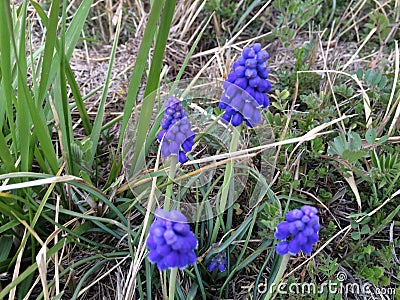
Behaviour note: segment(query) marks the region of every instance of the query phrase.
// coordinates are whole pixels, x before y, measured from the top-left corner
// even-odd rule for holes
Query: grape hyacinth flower
[[[276,239],[285,240],[291,237],[290,241],[282,241],[277,244],[276,251],[279,255],[284,255],[288,253],[295,256],[300,250],[307,254],[311,254],[312,250],[313,244],[317,242],[319,238],[318,232],[320,228],[318,213],[317,208],[306,205],[299,209],[295,209],[288,212],[286,216],[286,220],[278,224],[276,230],[275,235]]]
[[[190,265],[194,265],[196,262],[196,255],[194,251],[197,247],[197,240],[191,230],[186,218],[181,212],[174,210],[168,212],[162,209],[157,209],[155,212],[156,219],[151,225],[146,243],[147,246],[150,250],[148,258],[151,263],[156,263],[159,270],[161,270],[176,268],[183,269]]]
[[[221,272],[225,271],[226,267],[227,260],[226,259],[226,254],[225,252],[222,252],[218,253],[210,259],[209,263],[207,264],[207,268],[209,272],[213,272],[217,267],[220,272]],[[211,248],[215,248],[217,244],[213,244]]]
[[[161,154],[164,158],[173,155],[177,156],[180,163],[185,163],[187,159],[186,153],[191,151],[194,143],[195,134],[191,129],[191,125],[183,109],[180,100],[172,96],[166,101],[164,116],[161,122],[162,129],[158,135],[158,141],[161,142]]]
[[[229,122],[234,126],[240,126],[244,120],[248,127],[253,127],[261,122],[261,115],[260,110],[269,107],[269,98],[266,94],[271,88],[271,84],[268,80],[269,69],[267,62],[269,55],[267,51],[261,49],[261,44],[257,43],[250,47],[245,47],[239,59],[233,64],[232,71],[228,76],[223,85],[224,90],[219,103],[219,108],[225,110],[221,120]]]

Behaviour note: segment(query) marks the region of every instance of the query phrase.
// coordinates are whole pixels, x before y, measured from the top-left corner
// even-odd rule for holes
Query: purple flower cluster
[[[194,251],[197,247],[197,240],[191,230],[186,218],[181,212],[174,210],[168,212],[162,209],[157,209],[155,212],[156,220],[152,223],[146,243],[147,246],[150,250],[148,257],[149,261],[157,264],[158,269],[163,270],[176,267],[183,269],[196,263],[196,255]]]
[[[221,272],[225,271],[227,262],[226,257],[226,252],[223,251],[218,253],[210,259],[209,263],[207,264],[207,268],[209,272],[213,272],[217,267],[220,272]],[[211,248],[215,248],[217,244],[213,244]]]
[[[225,109],[222,119],[230,123],[234,126],[239,126],[244,120],[247,126],[252,127],[261,122],[261,114],[259,108],[267,108],[269,105],[269,99],[266,94],[271,88],[271,84],[268,80],[269,69],[267,62],[269,55],[266,50],[261,50],[261,44],[257,43],[250,47],[245,47],[242,54],[239,58],[233,65],[232,71],[223,85],[224,90],[219,103],[219,108]]]
[[[172,96],[166,101],[164,116],[161,122],[162,129],[158,135],[158,141],[161,142],[161,155],[166,158],[170,155],[176,155],[180,163],[185,163],[187,159],[186,153],[191,151],[194,144],[195,133],[191,129],[191,125],[183,109],[180,100]]]
[[[295,256],[300,250],[307,254],[311,254],[313,246],[313,244],[317,242],[319,238],[318,232],[320,228],[318,213],[317,208],[306,205],[299,209],[295,209],[288,212],[286,216],[286,220],[278,224],[276,230],[275,235],[276,239],[285,240],[291,237],[291,241],[282,241],[277,244],[276,251],[279,255],[284,255],[288,253]]]

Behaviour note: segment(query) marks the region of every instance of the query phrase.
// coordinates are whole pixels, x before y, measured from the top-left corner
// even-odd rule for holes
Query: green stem
[[[263,300],[267,300],[271,299],[274,295],[276,289],[280,283],[281,280],[286,270],[286,268],[290,258],[290,254],[286,254],[282,256],[282,258],[279,269],[275,277],[273,282],[269,287],[266,295]]]
[[[170,208],[170,204],[172,196],[173,183],[169,185],[168,185],[166,189],[164,207],[164,208],[167,212]],[[171,155],[170,160],[170,166],[169,175],[169,179],[173,181],[176,171],[177,160],[177,156],[173,155]]]
[[[223,222],[222,219],[222,215],[226,208],[226,205],[228,201],[229,191],[232,183],[233,173],[233,161],[229,161],[226,165],[224,176],[224,179],[222,187],[220,200],[219,207],[217,203],[217,211],[218,215],[213,231],[211,241],[213,243],[215,242],[220,227]],[[233,127],[233,133],[229,151],[232,153],[238,150],[238,143],[240,136],[242,126],[237,127]],[[227,223],[230,228],[231,221],[228,217]],[[230,218],[232,218],[232,214],[230,214]]]
[[[162,278],[162,287],[163,299],[168,299],[167,288],[167,272],[165,271],[160,271],[160,278]]]
[[[178,271],[178,269],[176,266],[175,268],[171,269],[170,273],[169,288],[169,295],[168,300],[174,300],[175,291],[176,279]]]

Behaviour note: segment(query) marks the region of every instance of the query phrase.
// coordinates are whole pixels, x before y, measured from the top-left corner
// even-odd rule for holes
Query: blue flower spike
[[[223,92],[219,104],[219,108],[225,110],[221,120],[231,123],[234,126],[239,126],[244,121],[248,127],[253,127],[261,122],[261,109],[266,109],[269,105],[269,98],[266,94],[272,87],[268,79],[269,70],[267,62],[269,56],[267,51],[261,49],[261,44],[257,43],[250,47],[245,47],[241,55],[233,65],[232,70],[223,84]]]
[[[277,225],[275,236],[277,239],[282,240],[277,244],[276,251],[279,255],[284,255],[288,253],[292,255],[295,255],[302,250],[306,254],[311,254],[313,246],[319,239],[318,233],[320,229],[319,218],[317,214],[318,212],[316,208],[311,206],[306,205],[299,209],[295,209],[288,212],[285,220]]]
[[[191,151],[194,144],[195,133],[191,129],[191,124],[184,111],[180,100],[172,96],[166,101],[164,115],[161,123],[162,130],[158,134],[157,140],[161,143],[161,155],[165,158],[171,155],[176,155],[180,163],[185,163],[187,160],[187,153]]]
[[[156,219],[151,225],[147,239],[146,244],[150,251],[149,252],[148,258],[151,263],[156,263],[158,269],[162,271],[166,269],[178,268],[183,269],[190,265],[195,265],[197,258],[194,250],[197,248],[198,242],[190,228],[186,218],[182,213],[176,210],[168,211],[168,212],[162,209],[156,209],[155,213]]]
[[[209,272],[213,272],[217,267],[220,272],[221,272],[225,271],[227,262],[226,257],[226,252],[224,251],[218,253],[210,259],[209,263],[207,264],[207,268]],[[213,244],[211,248],[215,248],[217,244]]]

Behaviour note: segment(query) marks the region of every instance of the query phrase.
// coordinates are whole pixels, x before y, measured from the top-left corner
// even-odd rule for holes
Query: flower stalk
[[[175,296],[176,279],[177,277],[178,268],[176,267],[174,268],[172,268],[170,272],[169,287],[169,295],[168,300],[174,300]]]
[[[166,187],[166,190],[164,204],[164,209],[168,211],[170,208],[172,196],[173,186],[173,182]],[[177,160],[177,156],[172,155],[170,158],[170,169],[168,175],[169,178],[173,181],[174,178],[176,173]]]

